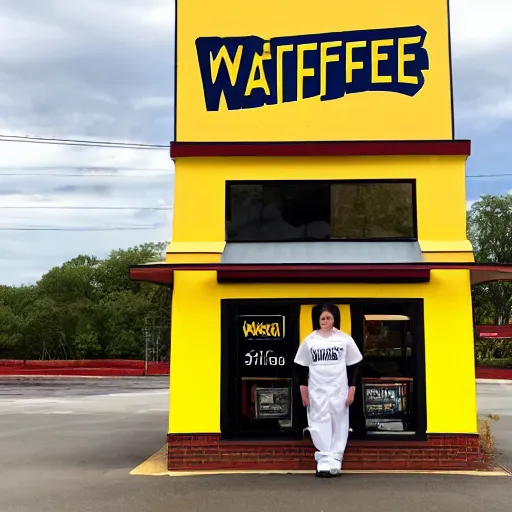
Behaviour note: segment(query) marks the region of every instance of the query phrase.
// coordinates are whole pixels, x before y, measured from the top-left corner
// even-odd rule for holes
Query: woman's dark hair
[[[322,313],[326,311],[330,312],[334,318],[334,327],[340,330],[341,321],[341,317],[339,308],[334,304],[320,304],[313,307],[312,312],[312,316],[313,330],[317,330],[320,329],[320,325],[319,320]]]

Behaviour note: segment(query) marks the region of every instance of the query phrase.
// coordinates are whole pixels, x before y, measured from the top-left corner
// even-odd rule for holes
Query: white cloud
[[[476,120],[482,129],[486,129],[490,126],[498,126],[500,120],[512,119],[512,90],[510,93],[506,92],[501,94],[497,91],[491,91],[480,96],[470,109],[467,106],[461,115],[461,119]]]
[[[174,6],[172,0],[2,0],[0,17],[0,134],[167,144],[173,137],[174,63]],[[167,241],[172,235],[172,210],[65,209],[61,206],[114,207],[130,206],[136,208],[173,207],[173,165],[167,150],[137,150],[0,142],[0,206],[51,206],[60,208],[48,209],[26,208],[0,209],[0,285],[34,282],[49,268],[81,253],[102,255],[113,249],[150,241]],[[450,0],[455,83],[456,119],[470,135],[485,134],[489,139],[485,147],[476,143],[477,153],[490,148],[492,144],[509,149],[508,135],[499,130],[512,116],[512,8],[507,0]],[[77,231],[15,231],[39,226]],[[492,166],[486,164],[483,170],[473,170],[472,174],[492,173]],[[82,231],[91,228],[101,229],[120,228],[116,231]],[[511,188],[504,180],[499,180],[500,187]],[[501,150],[503,158],[511,154]]]
[[[476,200],[467,200],[466,203],[466,210],[468,210],[469,211],[474,203],[478,201]]]
[[[140,98],[132,102],[134,108],[138,110],[141,109],[158,108],[163,107],[168,108],[172,108],[173,104],[173,97],[169,96],[165,97],[152,97]]]
[[[43,2],[3,0],[0,15],[0,134],[90,140],[167,144],[172,140],[174,80],[174,5],[170,0],[47,0]],[[0,284],[32,283],[47,269],[81,253],[104,255],[110,250],[150,241],[167,241],[172,235],[173,177],[173,165],[167,149],[151,150],[116,148],[79,147],[0,141],[2,156],[0,163],[0,233],[2,250],[0,257]]]
[[[512,7],[509,0],[488,0],[484,2],[480,0],[450,0],[451,32],[453,51],[455,58],[474,57],[475,54],[484,54],[494,50],[505,43],[512,43]]]
[[[453,69],[454,73],[454,91],[457,119],[464,123],[470,123],[475,129],[483,131],[500,126],[502,122],[512,118],[512,6],[508,0],[489,0],[485,2],[478,0],[450,0]]]
[[[168,241],[172,235],[173,165],[166,150],[144,150],[59,146],[5,142],[1,142],[3,158],[0,168],[0,235],[3,249],[0,258],[7,260],[0,268],[0,284],[15,284],[32,281],[52,266],[60,264],[79,253],[104,255],[110,250],[122,246],[126,247],[147,241]]]

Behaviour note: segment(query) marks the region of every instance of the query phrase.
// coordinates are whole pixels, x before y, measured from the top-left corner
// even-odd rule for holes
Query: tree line
[[[149,243],[126,249],[114,250],[104,259],[86,255],[80,255],[44,274],[36,284],[29,286],[0,286],[0,359],[90,359],[113,358],[144,359],[148,346],[151,360],[167,360],[169,355],[171,292],[167,287],[130,280],[128,270],[130,265],[162,260],[166,243]],[[512,263],[512,195],[485,195],[472,205],[467,214],[468,237],[472,243],[476,261],[480,263]],[[472,286],[474,324],[507,324],[512,314],[512,284],[507,281]]]
[[[171,291],[167,287],[131,280],[128,273],[129,265],[161,260],[166,243],[150,243],[123,250],[114,250],[104,259],[86,255],[80,255],[46,272],[36,284],[28,286],[0,286],[0,359],[46,360],[67,359],[96,359],[111,358],[144,359],[148,344],[151,360],[168,360],[170,328]]]
[[[492,264],[512,264],[512,195],[485,195],[472,205],[467,214],[468,237],[472,244],[476,262]],[[504,281],[480,284],[472,287],[474,318],[475,324],[482,324],[501,325],[508,324],[512,314],[512,283]]]

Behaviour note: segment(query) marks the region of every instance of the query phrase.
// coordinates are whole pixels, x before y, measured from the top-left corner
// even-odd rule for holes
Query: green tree
[[[161,260],[166,243],[145,244],[127,249],[114,250],[104,259],[88,255],[79,255],[60,266],[54,267],[44,274],[34,287],[12,287],[0,286],[0,358],[47,359],[102,358],[116,357],[141,359],[144,355],[148,330],[153,337],[157,331],[165,350],[169,343],[169,327],[171,292],[168,288],[148,283],[132,281],[129,277],[129,265]]]
[[[28,320],[25,312],[29,309],[37,298],[37,286],[22,286],[18,287],[10,286],[0,286],[0,356],[5,358],[26,360],[30,357],[31,349],[31,340],[28,331]]]
[[[130,290],[135,293],[140,292],[144,289],[144,283],[130,280],[128,270],[130,265],[145,264],[143,263],[162,261],[166,244],[164,243],[147,243],[139,246],[123,250],[120,249],[112,251],[107,258],[100,263],[98,267],[97,277],[102,287],[102,291],[106,293],[113,291]]]
[[[497,196],[493,195],[485,195],[475,202],[468,213],[468,237],[472,243],[476,262],[481,263],[512,264],[512,195]],[[495,282],[478,285],[473,288],[473,299],[476,323],[490,323],[498,325],[508,323],[512,313],[512,284],[508,282]]]

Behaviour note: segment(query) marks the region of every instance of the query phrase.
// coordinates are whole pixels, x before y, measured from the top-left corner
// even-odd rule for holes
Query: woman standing
[[[349,384],[346,367],[358,364],[364,358],[352,337],[334,327],[334,320],[337,308],[332,305],[325,305],[320,309],[319,328],[306,337],[299,348],[294,361],[298,368],[300,387],[303,405],[307,407],[308,427],[316,451],[315,458],[317,465],[316,475],[320,477],[328,477],[340,475],[349,431],[349,406],[353,403],[355,392],[355,376]]]

